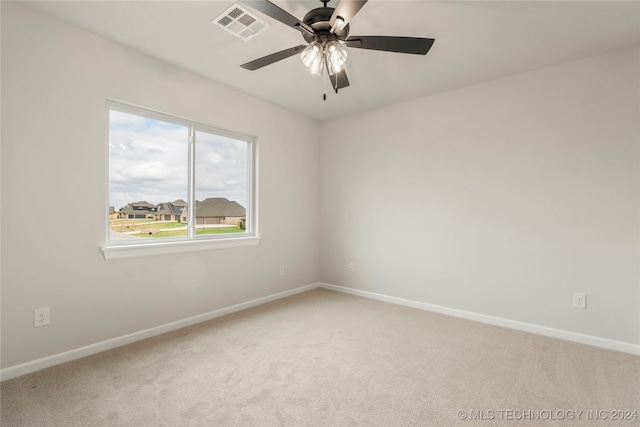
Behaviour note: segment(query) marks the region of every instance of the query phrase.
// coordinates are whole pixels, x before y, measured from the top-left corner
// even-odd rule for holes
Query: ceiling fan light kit
[[[312,74],[320,75],[326,67],[334,91],[350,86],[344,67],[347,57],[346,47],[410,54],[427,54],[435,39],[427,38],[385,36],[349,36],[350,28],[349,22],[367,2],[367,0],[340,0],[335,8],[327,7],[329,0],[320,2],[325,6],[310,10],[301,21],[268,0],[254,0],[243,2],[256,10],[299,31],[308,45],[297,46],[245,63],[240,67],[253,71],[294,55],[302,50],[301,57],[303,63]]]
[[[336,74],[343,70],[347,57],[347,52],[345,48],[340,44],[336,41],[331,41],[326,44],[324,51],[327,65],[330,75]]]
[[[323,71],[324,61],[324,49],[322,45],[318,42],[313,42],[307,46],[301,54],[301,58],[304,65],[308,68],[311,73],[315,75],[319,75]]]
[[[324,44],[314,41],[304,49],[301,55],[302,62],[313,75],[321,75],[325,63],[330,76],[338,74],[343,70],[347,55],[346,49],[336,41],[331,41]]]

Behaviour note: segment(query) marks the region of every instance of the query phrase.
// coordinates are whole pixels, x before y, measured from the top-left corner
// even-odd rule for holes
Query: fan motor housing
[[[330,21],[335,9],[328,7],[321,7],[309,11],[304,17],[302,21],[305,24],[309,26],[314,30],[315,34],[311,34],[304,32],[302,33],[305,40],[309,43],[316,41],[322,42],[336,39],[341,40],[345,40],[349,33],[349,23],[343,29],[336,29],[334,33],[330,33],[331,27]]]

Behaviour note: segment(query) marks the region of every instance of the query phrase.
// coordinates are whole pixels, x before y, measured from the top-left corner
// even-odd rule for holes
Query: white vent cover
[[[267,23],[263,21],[255,15],[247,11],[247,9],[241,6],[236,3],[229,8],[223,13],[211,22],[221,27],[245,41],[250,39],[268,27]]]

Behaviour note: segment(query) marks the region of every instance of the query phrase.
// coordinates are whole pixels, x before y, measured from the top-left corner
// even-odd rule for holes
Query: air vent
[[[223,13],[211,22],[244,40],[248,40],[255,36],[262,31],[268,28],[268,24],[236,3],[229,8]]]

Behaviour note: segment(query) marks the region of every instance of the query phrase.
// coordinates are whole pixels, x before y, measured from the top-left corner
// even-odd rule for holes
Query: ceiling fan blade
[[[350,85],[345,70],[343,70],[338,73],[333,75],[329,73],[329,78],[333,87],[336,92],[340,89],[347,87]]]
[[[345,43],[349,47],[402,53],[413,54],[420,54],[424,55],[429,51],[435,40],[428,38],[401,37],[391,36],[350,36]]]
[[[294,47],[278,52],[269,55],[241,65],[242,68],[253,71],[281,60],[285,59],[298,53],[303,51],[307,46],[305,45],[300,45],[295,47]]]
[[[334,26],[337,17],[341,17],[344,22],[341,26],[343,29],[349,22],[367,2],[367,0],[340,0],[334,11],[330,20],[330,24]]]
[[[313,29],[300,21],[300,20],[279,7],[267,0],[251,0],[247,1],[243,1],[244,4],[277,20],[295,29],[300,30],[304,29],[312,34],[314,33]]]

